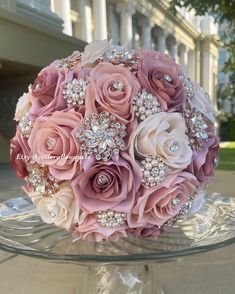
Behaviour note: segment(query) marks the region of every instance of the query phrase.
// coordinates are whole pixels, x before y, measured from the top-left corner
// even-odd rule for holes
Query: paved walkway
[[[170,263],[156,264],[153,269],[153,275],[162,281],[162,285],[166,293],[171,294],[235,294],[235,281],[234,277],[235,261],[235,245],[231,245],[208,253],[181,258],[176,261]],[[84,267],[71,264],[60,264],[22,256],[0,251],[0,294],[72,294],[79,285],[79,278],[84,272]],[[23,194],[20,188],[21,182],[15,179],[14,174],[7,165],[0,165],[0,199],[2,200],[19,195]],[[208,190],[222,193],[226,195],[235,197],[235,191],[234,187],[235,177],[235,172],[231,172],[217,171],[215,178]],[[101,294],[114,294],[106,292]],[[152,294],[158,294],[154,290]]]

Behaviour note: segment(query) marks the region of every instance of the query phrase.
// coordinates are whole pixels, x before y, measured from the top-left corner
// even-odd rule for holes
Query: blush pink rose
[[[55,111],[63,110],[71,107],[71,105],[68,106],[66,102],[63,97],[63,91],[65,84],[70,82],[75,79],[85,78],[89,71],[90,70],[79,69],[69,70],[65,68],[57,69],[54,63],[53,63],[41,71],[35,81],[32,87],[31,100],[32,105],[30,111],[30,115],[35,118],[39,116],[52,114]]]
[[[178,214],[183,205],[187,202],[188,198],[194,194],[199,184],[195,176],[189,173],[185,172],[181,172],[178,176],[169,175],[164,182],[164,186],[158,186],[158,187],[149,189],[143,188],[142,194],[139,198],[135,207],[133,208],[132,215],[128,220],[128,225],[131,227],[135,226],[144,222],[155,225],[160,226],[173,217]]]
[[[202,187],[205,187],[210,181],[214,175],[215,169],[217,165],[218,160],[219,144],[218,138],[216,137],[211,133],[209,133],[209,137],[204,147],[201,151],[195,152],[194,150],[192,160],[191,164],[185,169],[196,176]]]
[[[15,137],[11,139],[10,146],[10,159],[12,167],[16,170],[16,176],[19,178],[24,179],[28,174],[28,172],[26,166],[26,160],[30,158],[29,157],[30,149],[27,142],[27,138],[23,137],[22,136],[18,130],[17,129]]]
[[[66,112],[55,112],[49,117],[41,117],[36,120],[28,141],[31,151],[31,155],[35,157],[35,159],[38,163],[48,165],[50,173],[58,180],[68,180],[72,178],[76,172],[80,170],[79,163],[80,161],[78,157],[80,153],[80,145],[74,135],[74,131],[76,127],[83,124],[83,116],[71,110]]]
[[[141,183],[142,173],[140,168],[136,162],[126,153],[122,153],[122,156],[117,156],[112,160],[105,162],[97,162],[92,159],[83,161],[83,169],[72,182],[71,185],[75,195],[78,198],[81,208],[88,213],[93,213],[97,211],[111,209],[121,212],[127,212],[131,210],[135,202],[137,192]]]
[[[182,81],[176,75],[182,73],[179,65],[175,63],[175,61],[165,54],[151,50],[143,50],[138,52],[140,58],[139,62],[138,67],[137,77],[142,87],[149,91],[158,98],[164,111],[171,110],[179,110],[182,105],[186,102],[186,97],[184,87]],[[165,74],[171,77],[172,81],[170,82],[165,79]]]
[[[104,62],[99,64],[92,69],[90,73],[90,79],[89,77],[90,84],[88,87],[88,92],[87,96],[90,98],[86,100],[86,105],[88,114],[95,112],[107,111],[113,114],[119,119],[121,123],[126,124],[134,119],[134,113],[132,107],[132,101],[133,97],[137,94],[140,88],[140,85],[138,81],[132,74],[128,69],[120,65],[114,65],[110,63]],[[118,90],[114,86],[114,82],[120,82],[122,86]]]
[[[119,227],[111,228],[107,228],[103,226],[102,226],[98,223],[94,214],[90,215],[86,215],[87,214],[83,213],[84,215],[82,215],[83,221],[79,224],[74,225],[74,229],[73,236],[77,236],[83,240],[86,240],[94,242],[95,241],[101,241],[105,240],[114,241],[120,240],[118,239],[122,237],[127,237],[126,229],[126,225],[123,225]]]

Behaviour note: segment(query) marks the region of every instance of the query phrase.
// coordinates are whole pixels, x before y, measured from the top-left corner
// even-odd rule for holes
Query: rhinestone
[[[56,139],[54,138],[50,138],[52,137],[48,138],[46,144],[47,144],[47,148],[50,150],[51,150],[55,147],[56,143]]]
[[[118,90],[122,90],[123,86],[123,83],[120,81],[114,81],[113,84],[114,89]]]
[[[166,74],[164,76],[164,80],[170,83],[171,83],[173,79],[172,78],[170,75]]]
[[[56,213],[51,210],[48,210],[48,212],[51,217],[55,217],[56,215]]]
[[[179,204],[180,203],[180,199],[177,197],[173,199],[172,200],[171,202],[173,206],[175,206]]]
[[[175,152],[177,152],[179,148],[179,144],[177,142],[173,142],[170,146],[170,148],[169,146],[170,151]]]

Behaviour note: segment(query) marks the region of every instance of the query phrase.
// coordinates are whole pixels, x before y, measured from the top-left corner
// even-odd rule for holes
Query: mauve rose
[[[18,130],[17,129],[15,137],[11,139],[10,146],[10,159],[12,166],[16,171],[16,176],[19,178],[24,179],[28,174],[28,170],[27,172],[25,160],[29,159],[30,148],[29,147],[27,142],[27,138],[23,137],[22,136]]]
[[[128,69],[120,65],[114,65],[108,62],[104,62],[99,64],[91,70],[90,75],[89,81],[90,83],[87,90],[87,97],[90,97],[86,101],[87,114],[90,114],[94,112],[100,112],[106,110],[113,114],[119,119],[121,123],[127,124],[135,118],[132,106],[132,101],[133,97],[137,94],[140,88],[140,85],[138,81],[132,74]],[[120,89],[115,89],[113,82],[120,82]]]
[[[95,215],[94,214],[90,215],[86,215],[86,213],[83,213],[80,217],[84,220],[80,223],[75,225],[74,228],[73,236],[77,236],[83,240],[94,241],[104,241],[102,240],[116,241],[120,238],[123,237],[127,237],[126,229],[126,225],[123,225],[119,227],[113,228],[107,228],[103,226],[98,223]]]
[[[36,156],[35,161],[49,166],[50,173],[57,179],[62,180],[66,180],[70,179],[74,176],[75,172],[80,170],[79,163],[80,161],[78,157],[80,153],[80,145],[73,132],[78,126],[83,124],[83,117],[81,113],[77,113],[72,110],[66,112],[58,111],[54,112],[51,117],[41,117],[36,120],[32,131],[28,140],[29,145],[31,149],[31,155]]]
[[[217,165],[218,160],[219,144],[218,138],[213,135],[213,133],[209,133],[209,137],[205,145],[201,151],[195,151],[194,150],[191,164],[188,166],[186,170],[195,175],[202,187],[205,187],[210,181],[214,175],[214,172]]]
[[[55,111],[63,110],[71,107],[71,105],[68,106],[66,102],[63,97],[63,89],[66,83],[68,83],[75,79],[85,78],[89,73],[89,69],[74,69],[69,71],[65,68],[57,69],[54,64],[52,64],[41,71],[38,76],[33,85],[32,89],[31,100],[32,106],[30,110],[30,115],[35,118],[39,116],[52,114]]]
[[[116,156],[112,160],[105,162],[98,162],[93,159],[82,161],[83,169],[72,182],[71,185],[74,192],[79,201],[81,208],[88,213],[93,213],[97,211],[111,209],[120,212],[129,212],[134,205],[136,197],[136,193],[139,188],[141,183],[142,173],[140,168],[137,164],[128,154],[123,152],[120,156]]]
[[[63,182],[59,184],[58,191],[50,197],[43,197],[40,193],[35,191],[31,191],[31,192],[24,187],[24,190],[32,200],[34,204],[35,204],[40,216],[44,222],[50,224],[54,224],[65,229],[66,230],[70,230],[74,224],[79,222],[80,214],[81,212],[78,204],[76,199],[73,194],[71,188],[67,182]]]
[[[140,83],[142,87],[149,91],[158,98],[164,111],[171,110],[177,110],[186,102],[186,97],[184,87],[182,82],[177,76],[177,74],[182,74],[182,70],[181,70],[179,65],[175,63],[175,61],[165,54],[151,50],[143,50],[138,52],[138,55],[140,58],[138,65],[138,69],[137,76]],[[166,75],[170,76],[171,80],[170,82],[165,79]]]
[[[173,217],[178,214],[183,205],[187,202],[188,198],[194,194],[199,184],[195,176],[187,172],[182,172],[178,175],[172,175],[168,176],[163,185],[154,188],[148,189],[143,187],[142,194],[139,198],[135,206],[132,211],[132,216],[128,220],[128,225],[131,227],[136,224],[136,218],[138,219],[137,224],[140,223],[140,224],[144,222],[155,225],[160,226]]]

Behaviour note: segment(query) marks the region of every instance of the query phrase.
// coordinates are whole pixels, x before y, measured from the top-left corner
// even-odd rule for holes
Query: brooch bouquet
[[[143,50],[129,51],[122,47],[113,46],[106,41],[97,41],[86,46],[84,53],[75,52],[67,58],[55,61],[41,71],[27,93],[20,98],[17,104],[15,118],[18,123],[15,137],[11,141],[11,161],[18,177],[26,180],[26,184],[23,188],[35,205],[43,221],[63,228],[79,238],[94,241],[107,240],[117,240],[121,237],[133,236],[142,237],[155,237],[187,214],[194,204],[201,202],[203,190],[213,176],[219,147],[214,125],[215,120],[213,107],[208,96],[199,85],[189,80],[175,61],[165,54],[151,50]]]

